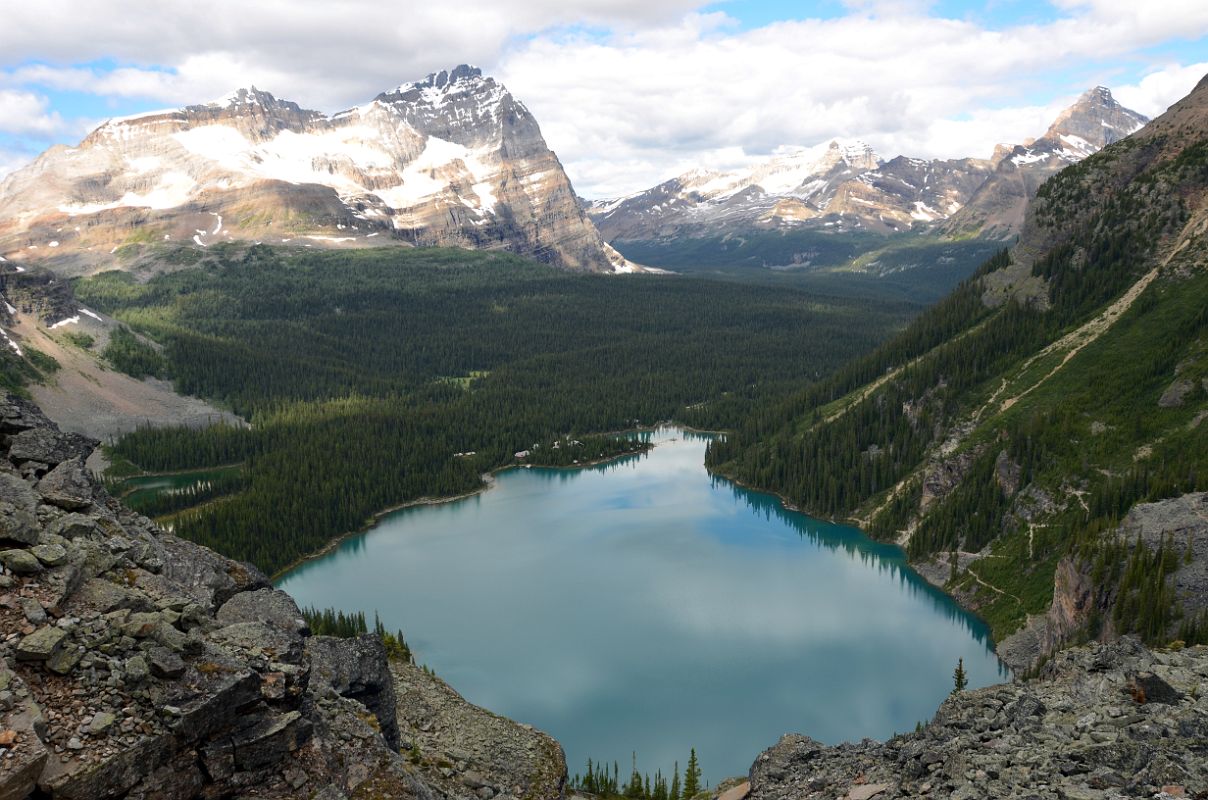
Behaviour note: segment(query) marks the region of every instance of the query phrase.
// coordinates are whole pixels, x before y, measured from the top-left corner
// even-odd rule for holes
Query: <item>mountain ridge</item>
[[[1089,89],[1058,116],[1044,135],[1023,145],[1000,145],[990,158],[918,159],[902,155],[885,160],[861,141],[834,139],[814,147],[785,149],[750,167],[729,172],[694,170],[627,197],[587,203],[588,212],[609,242],[705,236],[722,232],[737,236],[748,230],[790,230],[812,228],[834,232],[861,231],[885,234],[936,228],[948,235],[974,235],[1005,239],[1017,232],[1027,200],[1043,180],[1065,164],[1072,163],[1137,130],[1147,119],[1121,106],[1106,87]],[[761,180],[763,175],[792,174],[796,182],[771,183]]]
[[[566,268],[602,272],[634,269],[604,243],[579,206],[561,164],[547,146],[531,113],[503,85],[466,65],[382,93],[367,103],[328,116],[257,89],[239,89],[214,102],[106,120],[75,147],[55,146],[0,184],[0,254],[39,261],[66,274],[95,271],[98,266],[126,266],[151,252],[182,247],[200,251],[218,242],[247,241],[317,247],[357,247],[383,244],[454,245],[481,249],[506,249]]]

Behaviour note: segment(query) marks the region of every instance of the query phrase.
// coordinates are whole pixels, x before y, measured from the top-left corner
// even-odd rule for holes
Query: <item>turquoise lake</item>
[[[906,567],[902,550],[869,540],[857,530],[785,510],[778,499],[710,476],[702,464],[707,437],[666,427],[645,435],[657,445],[648,454],[577,470],[515,469],[499,473],[489,491],[455,502],[404,509],[287,575],[278,583],[303,605],[378,613],[389,629],[402,629],[416,656],[470,701],[553,734],[566,749],[570,773],[582,772],[586,759],[620,761],[623,777],[635,750],[640,771],[682,769],[693,746],[709,781],[746,773],[753,759],[786,732],[800,732],[829,743],[904,732],[930,717],[951,689],[957,659],[963,658],[972,688],[1007,678],[985,626]]]

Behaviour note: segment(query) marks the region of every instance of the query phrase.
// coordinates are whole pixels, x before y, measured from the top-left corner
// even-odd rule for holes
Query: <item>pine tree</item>
[[[678,762],[675,762],[673,776],[669,796],[669,800],[681,800],[681,793],[680,778],[678,766]]]
[[[700,780],[701,774],[696,754],[694,748],[692,748],[685,773],[682,797],[686,800],[696,795],[700,790]]]
[[[963,666],[963,657],[958,660],[958,664],[953,674],[954,684],[954,688],[951,694],[956,694],[962,691],[967,687],[968,683],[966,672]]]

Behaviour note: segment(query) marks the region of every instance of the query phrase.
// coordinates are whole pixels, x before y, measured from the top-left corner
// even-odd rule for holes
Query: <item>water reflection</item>
[[[910,571],[899,548],[867,540],[859,531],[786,511],[776,499],[709,476],[702,466],[706,434],[666,429],[642,434],[658,444],[651,453],[577,470],[521,469],[500,473],[490,491],[460,502],[411,508],[389,516],[366,535],[350,538],[329,555],[298,568],[281,582],[303,604],[380,613],[388,628],[402,628],[419,656],[473,702],[546,729],[563,741],[573,773],[589,757],[622,760],[635,749],[644,768],[668,770],[694,746],[710,779],[745,772],[754,756],[786,731],[800,731],[825,741],[887,736],[929,718],[949,689],[956,660],[963,657],[974,687],[1003,678],[984,626]]]

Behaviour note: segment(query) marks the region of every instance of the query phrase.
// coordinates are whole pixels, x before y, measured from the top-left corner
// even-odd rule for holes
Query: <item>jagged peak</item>
[[[1110,107],[1119,105],[1118,101],[1116,101],[1109,88],[1101,85],[1087,90],[1079,97],[1079,102],[1083,102],[1098,103]]]
[[[203,106],[227,108],[240,105],[253,105],[270,106],[278,101],[271,93],[257,89],[253,84],[249,87],[243,87],[235,89],[218,99],[200,105]]]
[[[450,70],[442,70],[428,75],[424,80],[404,83],[394,89],[379,95],[377,99],[381,100],[406,95],[412,95],[417,92],[423,97],[442,94],[455,89],[470,88],[480,84],[494,83],[493,79],[484,76],[481,69],[473,65],[461,64]]]

